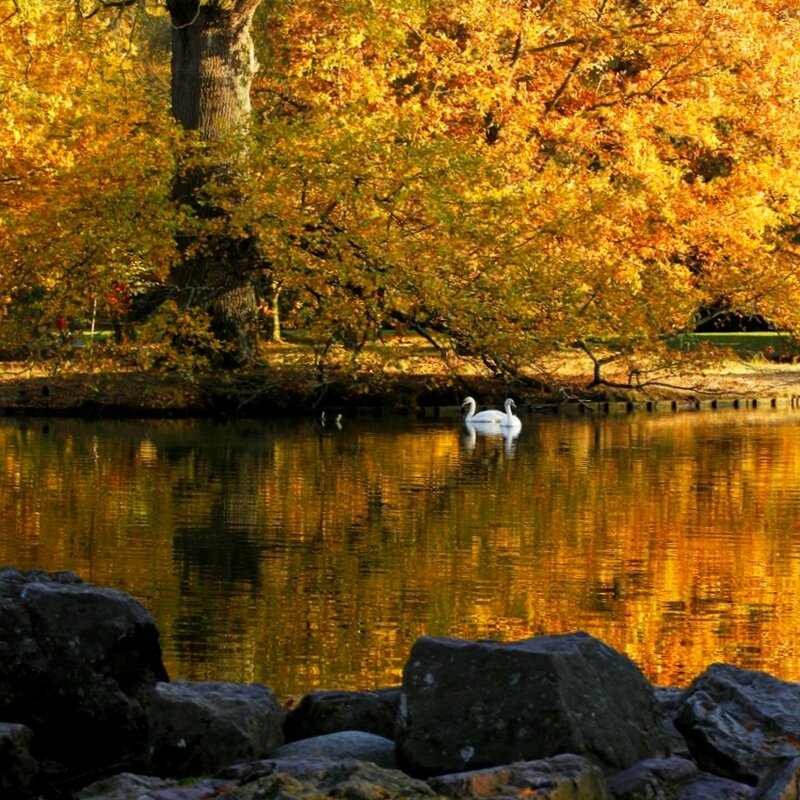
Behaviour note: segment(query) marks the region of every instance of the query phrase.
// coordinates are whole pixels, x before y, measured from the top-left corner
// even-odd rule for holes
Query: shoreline
[[[429,363],[407,364],[404,371],[373,371],[367,368],[326,376],[324,380],[312,379],[307,368],[267,365],[257,369],[197,375],[94,369],[82,364],[71,364],[55,374],[19,363],[0,362],[0,415],[10,417],[74,416],[91,418],[262,417],[316,416],[323,410],[346,410],[361,413],[415,414],[424,418],[450,414],[468,393],[485,402],[500,401],[509,395],[530,412],[558,413],[569,411],[606,413],[667,408],[672,411],[724,407],[800,406],[800,364],[728,360],[699,371],[662,375],[634,390],[622,384],[623,377],[609,374],[608,383],[592,387],[589,365],[576,358],[548,376],[552,387],[548,392],[532,383],[495,377],[465,361],[448,370]]]
[[[5,689],[0,718],[0,790],[20,800],[131,800],[166,798],[181,800],[332,797],[337,796],[399,800],[506,798],[512,796],[580,800],[640,800],[644,797],[762,800],[795,797],[800,781],[800,684],[779,680],[770,674],[719,663],[710,665],[683,690],[653,686],[629,658],[588,633],[573,631],[504,642],[420,635],[410,648],[400,686],[368,691],[319,691],[306,693],[294,709],[282,707],[273,689],[266,684],[171,680],[163,664],[158,629],[145,606],[121,591],[85,582],[73,573],[22,572],[10,566],[0,570],[0,594],[5,610],[0,638],[10,655],[1,671]]]

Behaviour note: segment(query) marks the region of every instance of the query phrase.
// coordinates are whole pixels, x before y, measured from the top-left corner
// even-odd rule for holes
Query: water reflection
[[[464,425],[465,434],[463,438],[464,447],[472,453],[476,450],[479,438],[486,440],[486,444],[493,445],[503,442],[503,451],[508,458],[514,456],[515,442],[521,432],[521,428],[501,427],[494,423],[477,423],[466,421]]]
[[[627,653],[658,683],[683,684],[712,661],[724,660],[800,680],[800,482],[800,420],[793,411],[733,411],[595,418],[528,417],[519,436],[467,427],[459,421],[314,423],[86,422],[55,420],[46,424],[3,421],[0,433],[0,560],[23,568],[72,569],[88,580],[129,591],[148,605],[159,624],[172,677],[262,680],[284,694],[322,687],[365,687],[395,683],[412,642],[423,633],[507,639],[584,628]]]

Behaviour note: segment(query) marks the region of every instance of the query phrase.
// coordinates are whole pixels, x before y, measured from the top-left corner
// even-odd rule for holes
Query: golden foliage
[[[732,7],[723,2],[490,4],[464,0],[454,3],[323,4],[312,11],[293,2],[266,20],[266,29],[277,45],[261,80],[264,147],[254,156],[271,203],[268,239],[291,242],[293,257],[277,258],[272,273],[340,318],[344,307],[360,308],[366,326],[374,328],[387,315],[448,333],[458,346],[488,355],[503,370],[572,342],[629,355],[656,347],[673,333],[691,328],[700,308],[722,299],[732,311],[765,316],[788,331],[797,329],[796,245],[798,134],[789,122],[798,101],[797,18],[763,3]],[[255,191],[253,208],[264,208]]]
[[[448,346],[483,355],[499,371],[512,372],[561,347],[578,345],[605,358],[659,351],[674,333],[691,330],[702,308],[762,315],[790,333],[800,328],[800,288],[795,272],[800,225],[797,112],[800,79],[799,18],[778,3],[683,0],[667,3],[584,0],[573,2],[322,1],[263,4],[253,23],[261,70],[253,91],[254,123],[239,186],[226,189],[232,208],[223,218],[233,237],[259,237],[268,284],[279,289],[286,322],[326,345],[340,339],[359,347],[389,321],[435,334]],[[7,98],[0,120],[0,143],[8,154],[0,188],[0,245],[14,267],[1,279],[3,304],[28,302],[22,288],[46,290],[52,316],[84,304],[97,287],[167,276],[177,222],[169,200],[171,174],[185,147],[166,122],[165,36],[169,25],[163,12],[147,3],[125,12],[76,15],[73,2],[15,4],[0,2],[0,87]]]

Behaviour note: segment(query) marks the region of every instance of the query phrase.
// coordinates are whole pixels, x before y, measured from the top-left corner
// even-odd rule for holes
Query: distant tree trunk
[[[257,303],[253,283],[254,272],[258,264],[257,247],[252,237],[233,235],[223,223],[230,214],[230,205],[224,208],[204,194],[203,186],[228,187],[227,204],[237,202],[233,181],[241,153],[234,147],[237,137],[246,133],[250,114],[250,87],[257,68],[250,31],[253,17],[260,0],[167,0],[172,26],[172,109],[175,117],[185,129],[198,132],[202,141],[219,144],[219,154],[211,167],[181,169],[176,177],[175,199],[192,207],[199,218],[213,220],[215,233],[199,242],[195,236],[179,236],[178,244],[185,256],[173,271],[171,279],[184,303],[209,311],[216,336],[232,346],[237,361],[248,361],[252,356],[256,338]]]
[[[272,328],[272,341],[276,343],[282,343],[282,337],[280,315],[280,300],[281,286],[279,282],[273,279],[271,283],[272,297],[271,296]]]

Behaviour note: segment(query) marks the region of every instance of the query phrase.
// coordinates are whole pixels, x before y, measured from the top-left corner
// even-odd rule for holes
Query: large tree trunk
[[[174,116],[186,130],[198,131],[201,141],[218,146],[218,156],[212,166],[183,168],[176,178],[175,199],[192,207],[200,219],[214,220],[214,234],[208,236],[182,235],[178,242],[184,257],[171,276],[182,302],[210,312],[215,335],[233,347],[237,361],[250,360],[256,337],[257,304],[252,280],[258,265],[257,248],[252,238],[226,232],[225,220],[230,216],[230,204],[237,202],[234,186],[238,162],[243,155],[234,145],[247,130],[250,111],[250,87],[257,66],[250,31],[253,15],[260,0],[166,0],[172,22],[172,107]],[[227,207],[210,201],[203,187],[226,188]]]

